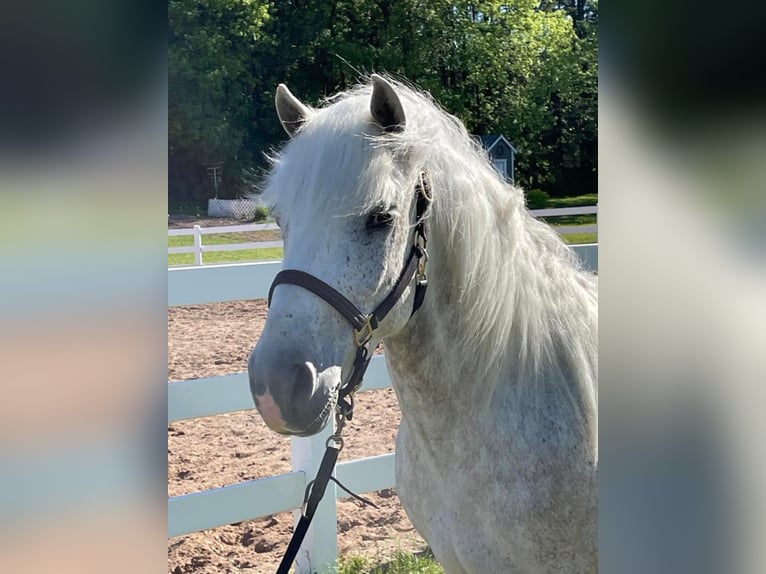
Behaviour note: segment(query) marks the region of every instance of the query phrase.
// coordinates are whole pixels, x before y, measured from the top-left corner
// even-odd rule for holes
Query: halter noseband
[[[338,401],[337,408],[346,420],[351,420],[353,413],[353,394],[361,385],[363,377],[371,359],[372,351],[369,346],[373,334],[379,324],[395,306],[414,277],[417,278],[412,316],[423,303],[427,286],[425,269],[427,260],[426,239],[424,216],[431,199],[430,187],[425,173],[421,173],[418,183],[415,188],[416,200],[416,219],[413,244],[406,264],[392,290],[380,304],[369,314],[365,314],[343,295],[331,286],[312,275],[303,271],[290,269],[280,271],[276,276],[270,288],[268,299],[269,307],[275,287],[281,284],[290,284],[299,286],[315,294],[329,304],[351,324],[354,330],[354,341],[357,349],[352,372],[347,381],[341,385],[338,391]]]

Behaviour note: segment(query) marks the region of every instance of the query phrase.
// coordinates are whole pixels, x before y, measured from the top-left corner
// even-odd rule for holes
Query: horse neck
[[[463,258],[459,252],[460,247],[473,248],[459,245],[453,232],[455,223],[440,216],[435,207],[427,225],[429,240],[428,281],[429,285],[423,305],[399,333],[386,339],[385,344],[390,367],[406,380],[398,391],[401,400],[430,405],[442,404],[454,408],[473,403],[482,394],[490,393],[493,382],[484,377],[482,388],[472,382],[489,368],[481,353],[476,353],[474,343],[484,334],[477,331],[477,324],[471,320],[475,308],[485,305],[492,305],[492,301],[480,301],[486,294],[481,283],[467,279],[461,280],[459,275],[472,272],[461,263],[486,260],[486,266],[501,242],[496,238],[487,235],[480,250]],[[475,391],[476,397],[467,396]]]
[[[400,332],[385,342],[390,366],[404,381],[397,390],[401,401],[428,409],[432,405],[455,410],[450,415],[470,414],[487,405],[499,385],[536,387],[539,379],[556,380],[577,379],[595,366],[565,364],[571,357],[570,341],[562,339],[581,335],[567,332],[567,313],[577,313],[581,318],[588,315],[583,307],[594,303],[595,297],[588,279],[583,276],[566,260],[551,264],[559,247],[547,228],[540,227],[523,208],[511,206],[500,215],[509,219],[498,224],[497,232],[489,232],[477,240],[455,241],[454,221],[446,221],[435,214],[430,229],[428,274],[429,286],[423,306]],[[576,389],[564,392],[579,394],[586,392],[587,382],[575,381]],[[584,345],[595,344],[594,332],[590,332]]]

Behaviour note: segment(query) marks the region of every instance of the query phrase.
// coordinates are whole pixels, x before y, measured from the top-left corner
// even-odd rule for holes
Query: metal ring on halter
[[[353,396],[350,393],[342,403],[340,399],[339,399],[335,409],[335,432],[333,436],[340,436],[342,432],[347,420],[350,420],[349,414],[353,414],[354,405]],[[342,406],[345,401],[349,405],[347,409]]]
[[[339,451],[343,449],[344,445],[344,438],[337,433],[328,437],[325,444],[326,448],[330,448],[331,446]],[[336,443],[333,445],[331,445],[331,442]]]

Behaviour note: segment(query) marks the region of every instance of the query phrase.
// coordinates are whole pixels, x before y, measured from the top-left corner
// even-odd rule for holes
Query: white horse
[[[384,339],[385,355],[402,414],[396,448],[397,491],[410,519],[448,573],[580,573],[597,571],[597,282],[550,227],[529,216],[521,190],[504,182],[459,120],[445,113],[426,95],[394,81],[373,74],[370,82],[330,98],[322,109],[307,108],[281,84],[276,93],[276,111],[291,139],[275,161],[264,192],[285,235],[284,266],[319,278],[367,313],[381,303],[396,285],[411,252],[417,215],[415,190],[424,173],[430,183],[432,201],[425,215],[428,289],[422,307],[412,315],[416,281],[409,282],[398,302],[372,333],[371,346]],[[249,375],[256,406],[269,427],[282,434],[314,435],[331,417],[340,384],[347,379],[358,346],[346,319],[325,300],[297,284],[281,284],[274,291],[266,327],[249,360]]]

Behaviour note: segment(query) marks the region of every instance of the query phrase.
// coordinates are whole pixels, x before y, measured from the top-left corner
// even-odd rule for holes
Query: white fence
[[[267,242],[248,242],[214,245],[202,245],[202,239],[204,235],[227,233],[237,233],[261,231],[279,231],[278,225],[274,223],[267,224],[247,224],[230,226],[208,227],[203,228],[196,224],[193,228],[168,230],[168,237],[193,235],[194,241],[193,246],[173,247],[168,247],[168,254],[195,253],[195,265],[203,265],[202,254],[217,251],[235,251],[249,249],[260,249],[274,247],[283,247],[282,240]]]
[[[226,233],[237,233],[261,231],[278,231],[279,227],[275,223],[269,224],[249,224],[229,226],[209,227],[204,228],[196,225],[192,228],[168,230],[168,236],[194,236],[193,246],[175,247],[168,248],[168,254],[194,253],[195,258],[194,265],[203,265],[203,253],[219,251],[235,251],[249,249],[259,249],[275,247],[282,247],[282,241],[258,242],[247,242],[216,245],[203,245],[203,236],[208,235]],[[593,214],[598,215],[598,206],[584,206],[582,207],[543,209],[529,211],[534,217],[555,217]],[[590,225],[568,226],[555,226],[556,231],[561,234],[578,233],[597,233],[598,227],[596,223]]]
[[[173,537],[272,514],[297,509],[301,506],[306,485],[315,476],[325,448],[323,443],[333,430],[329,427],[314,438],[292,438],[292,472],[281,475],[168,498],[168,536]],[[281,268],[282,262],[258,262],[168,269],[168,307],[175,306],[260,298],[265,298],[273,278]],[[168,387],[168,422],[254,409],[250,393],[247,372],[228,375],[170,383]],[[335,564],[337,557],[337,525],[336,498],[348,496],[330,483],[299,554],[296,571],[301,574],[325,570]],[[387,454],[338,463],[334,475],[354,492],[363,493],[394,487],[394,454]],[[363,391],[390,387],[390,382],[383,357],[375,356],[365,377]],[[573,246],[591,269],[597,270],[598,244]]]

